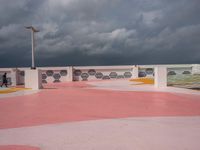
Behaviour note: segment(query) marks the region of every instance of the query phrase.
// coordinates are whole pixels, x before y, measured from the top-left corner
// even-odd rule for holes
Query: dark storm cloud
[[[183,63],[200,63],[200,53],[199,49],[200,45],[200,19],[198,15],[200,12],[200,4],[199,0],[145,0],[55,0],[0,0],[0,58],[1,62],[0,66],[26,66],[30,65],[31,46],[30,43],[30,32],[24,29],[24,25],[33,25],[41,30],[36,36],[37,40],[37,45],[36,56],[38,65],[51,65],[55,66],[64,65],[109,65],[130,64]]]

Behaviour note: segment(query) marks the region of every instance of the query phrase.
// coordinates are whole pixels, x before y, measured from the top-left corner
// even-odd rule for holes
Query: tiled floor
[[[200,146],[199,140],[200,138],[200,96],[197,92],[187,91],[181,90],[179,92],[167,89],[162,91],[156,90],[143,90],[138,90],[133,86],[132,91],[128,81],[123,80],[119,82],[111,81],[89,83],[85,82],[62,83],[46,85],[44,89],[32,94],[7,97],[0,97],[0,145],[4,146],[9,145],[22,145],[38,147],[42,150],[64,150],[68,149],[79,150],[85,149],[90,150],[99,150],[103,149],[114,150],[130,150],[134,149],[145,150],[169,150],[173,149],[178,150],[199,150]],[[0,146],[0,150],[10,150],[3,147]]]

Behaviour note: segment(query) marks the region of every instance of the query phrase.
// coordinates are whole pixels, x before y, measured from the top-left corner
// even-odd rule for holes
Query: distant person
[[[4,73],[3,78],[2,77],[3,81],[1,87],[4,85],[7,87],[7,73]]]

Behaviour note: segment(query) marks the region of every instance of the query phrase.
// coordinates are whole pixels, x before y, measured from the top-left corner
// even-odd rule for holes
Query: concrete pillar
[[[10,73],[11,83],[12,81],[11,86],[16,86],[17,84],[17,69],[12,69]]]
[[[157,88],[167,87],[167,68],[163,66],[159,66],[155,67],[155,80],[154,78],[155,81],[154,86]]]
[[[138,66],[136,64],[134,67],[133,65],[132,74],[132,78],[138,78],[138,74],[139,70],[138,72]]]
[[[73,67],[71,66],[69,67],[68,68],[68,81],[73,81]]]
[[[28,69],[29,70],[25,70],[25,88],[32,88],[33,90],[37,90],[42,88],[42,71],[37,69],[34,70]]]
[[[195,64],[193,65],[192,66],[192,74],[200,74],[200,64]]]

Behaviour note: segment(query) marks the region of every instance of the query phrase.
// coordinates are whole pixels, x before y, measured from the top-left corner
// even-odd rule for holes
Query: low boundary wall
[[[48,83],[64,82],[71,81],[81,81],[102,80],[108,80],[127,79],[141,77],[146,78],[154,78],[154,74],[155,68],[157,66],[163,66],[167,68],[167,73],[168,75],[183,74],[191,74],[195,73],[196,74],[200,73],[200,69],[199,64],[190,65],[186,64],[186,65],[139,65],[117,66],[77,66],[71,67],[73,66],[67,67],[38,67],[39,71],[40,69],[42,73],[41,79],[43,84]],[[0,68],[0,85],[2,81],[2,75],[6,72],[7,72],[8,82],[9,84],[14,86],[16,85],[20,85],[24,84],[25,69],[26,70],[31,68]]]

